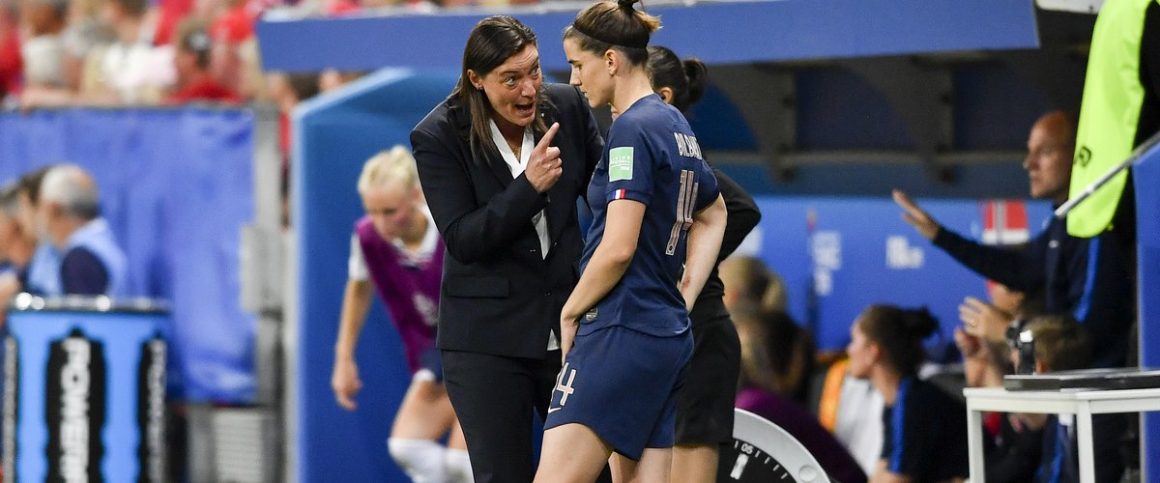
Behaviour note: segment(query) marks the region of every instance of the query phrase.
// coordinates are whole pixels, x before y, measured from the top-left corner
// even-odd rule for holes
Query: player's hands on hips
[[[560,157],[560,149],[550,145],[559,128],[559,123],[553,123],[533,149],[529,157],[529,161],[524,173],[528,181],[537,192],[545,193],[558,181],[562,174],[562,161]]]
[[[354,397],[362,388],[362,383],[358,375],[358,370],[357,366],[353,360],[349,358],[340,357],[336,359],[332,375],[332,388],[335,394],[336,400],[340,406],[349,411],[354,411],[357,407]]]
[[[579,324],[578,317],[570,317],[562,315],[560,323],[561,331],[560,350],[561,348],[561,362],[565,361],[568,353],[573,346]]]
[[[901,190],[894,190],[892,194],[894,200],[904,211],[902,215],[903,220],[914,227],[921,235],[929,240],[933,240],[937,234],[940,228],[938,224],[928,213],[923,210]]]

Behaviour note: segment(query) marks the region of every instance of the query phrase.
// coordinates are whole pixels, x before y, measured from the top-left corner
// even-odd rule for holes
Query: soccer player
[[[612,465],[615,480],[668,481],[671,463],[677,390],[693,348],[688,313],[716,261],[726,221],[726,209],[709,166],[704,161],[696,137],[682,115],[653,92],[647,70],[648,42],[660,19],[634,9],[635,0],[597,2],[579,13],[564,35],[564,49],[572,69],[570,82],[584,92],[591,106],[612,105],[620,114],[610,128],[603,156],[590,182],[587,199],[593,215],[581,264],[581,278],[561,311],[561,347],[565,360],[549,411],[536,481],[592,481],[613,452],[626,456],[629,463]]]

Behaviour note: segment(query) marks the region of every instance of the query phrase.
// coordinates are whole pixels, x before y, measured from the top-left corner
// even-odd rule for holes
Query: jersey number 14
[[[676,204],[676,217],[665,252],[669,256],[674,255],[682,234],[686,232],[692,225],[694,209],[699,185],[692,170],[682,170],[680,174],[680,184]]]

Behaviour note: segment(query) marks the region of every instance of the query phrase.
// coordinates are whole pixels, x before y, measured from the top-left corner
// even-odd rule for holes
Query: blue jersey
[[[666,104],[655,94],[636,101],[611,126],[602,159],[594,171],[587,197],[594,218],[587,235],[581,270],[585,268],[604,234],[608,202],[624,199],[636,201],[646,205],[635,253],[623,277],[602,300],[581,319],[579,333],[584,334],[609,326],[623,326],[655,336],[670,336],[683,333],[689,327],[688,316],[678,285],[685,260],[687,232],[692,223],[694,213],[706,207],[718,197],[717,181],[703,158],[696,138],[684,117],[678,110]]]

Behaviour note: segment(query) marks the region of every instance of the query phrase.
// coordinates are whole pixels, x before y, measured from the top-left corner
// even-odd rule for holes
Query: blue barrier
[[[254,319],[240,308],[240,268],[238,257],[241,227],[253,217],[253,116],[249,111],[204,109],[161,110],[99,110],[38,111],[26,114],[0,114],[0,182],[10,181],[25,172],[50,163],[73,162],[92,172],[101,192],[102,208],[128,258],[130,293],[168,300],[172,307],[172,326],[166,328],[178,369],[171,372],[173,390],[183,389],[186,400],[239,403],[252,401],[255,386],[253,362]]]
[[[740,2],[704,2],[690,6],[659,5],[647,7],[649,12],[662,16],[665,27],[653,37],[655,43],[665,45],[686,56],[696,56],[709,63],[751,63],[823,58],[842,58],[958,51],[1036,48],[1039,44],[1033,2],[1002,0],[775,0]],[[449,11],[435,15],[398,15],[296,20],[263,20],[257,27],[264,69],[294,71],[319,71],[327,67],[343,70],[369,70],[385,67],[458,68],[467,34],[475,23],[488,14],[505,13],[517,17],[539,34],[541,55],[545,69],[567,69],[560,40],[561,30],[571,22],[580,6],[561,11],[549,3],[542,6],[499,10],[478,9]]]
[[[1154,148],[1139,161],[1132,169],[1136,200],[1137,226],[1138,290],[1139,303],[1138,307],[1140,364],[1147,367],[1160,368],[1160,216],[1160,193],[1155,188],[1160,185],[1160,149]],[[1145,416],[1144,444],[1141,453],[1144,459],[1142,466],[1147,482],[1160,482],[1160,415],[1150,413]]]

